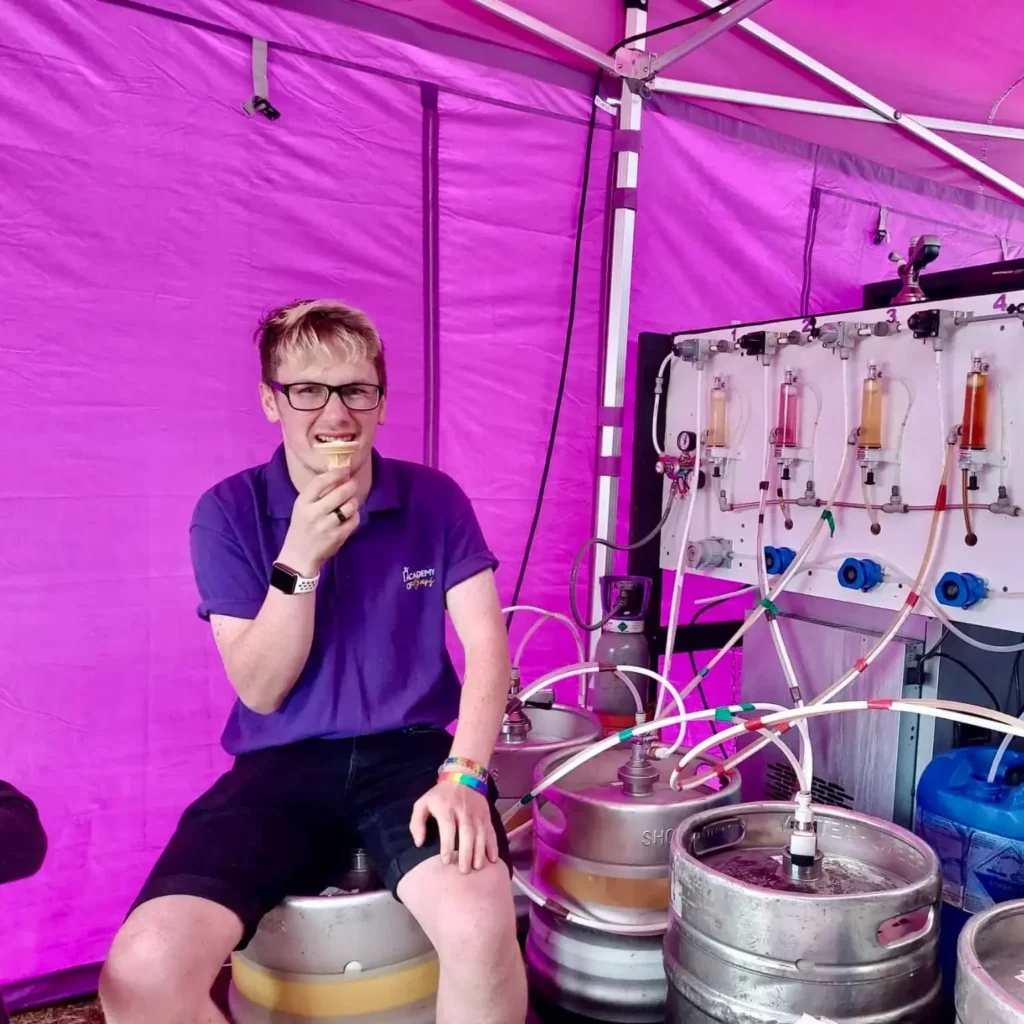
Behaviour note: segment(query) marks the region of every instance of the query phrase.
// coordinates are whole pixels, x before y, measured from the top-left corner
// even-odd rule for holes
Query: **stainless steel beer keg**
[[[669,1020],[677,1024],[771,1024],[806,1014],[844,1024],[907,1024],[932,1021],[940,999],[937,945],[941,877],[937,857],[924,841],[893,824],[834,807],[814,807],[820,857],[812,868],[794,865],[787,854],[795,804],[755,803],[710,810],[692,818],[673,838],[671,908],[664,949],[669,982]]]
[[[604,751],[548,788],[534,805],[535,839],[531,883],[557,906],[568,907],[615,928],[646,928],[648,935],[606,933],[566,922],[550,909],[533,906],[525,956],[532,986],[544,999],[560,1007],[599,1020],[624,1022],[661,1021],[665,1012],[666,984],[661,947],[669,900],[669,853],[674,833],[693,812],[739,800],[740,778],[734,771],[722,780],[712,772],[705,787],[677,793],[667,785],[676,759],[650,760],[641,742]],[[537,780],[553,772],[570,754],[552,755],[537,766]]]
[[[253,939],[244,950],[233,954],[229,1003],[235,1024],[299,1024],[316,1020],[317,1024],[434,1024],[438,967],[436,952],[407,909],[386,890],[378,887],[366,892],[342,892],[335,889],[322,896],[288,898],[263,918]],[[368,879],[364,854],[345,875],[346,882]]]
[[[532,789],[535,770],[539,762],[552,754],[580,747],[601,738],[601,723],[595,714],[585,709],[566,705],[554,704],[548,707],[530,706],[517,709],[507,716],[490,762],[490,769],[499,793],[498,809],[503,815]],[[527,806],[510,826],[510,849],[514,865],[525,873],[529,870],[533,846],[532,830],[529,826],[531,811]],[[528,924],[529,900],[514,888],[514,896],[519,930],[524,930]]]
[[[959,936],[958,945],[955,1004],[958,1024],[1024,1024],[1024,899],[997,905],[972,917]]]

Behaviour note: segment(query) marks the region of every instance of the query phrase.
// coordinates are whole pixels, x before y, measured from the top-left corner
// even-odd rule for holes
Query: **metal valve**
[[[733,557],[732,542],[728,539],[717,537],[713,537],[705,539],[690,541],[687,545],[685,553],[685,560],[687,568],[696,570],[708,568],[718,568],[731,566]]]
[[[641,738],[632,740],[630,759],[618,769],[617,775],[623,786],[623,792],[630,797],[645,797],[653,794],[654,784],[660,776],[659,768],[649,759],[646,742]]]
[[[518,699],[518,695],[521,691],[519,667],[512,667],[507,708],[502,724],[501,732],[504,741],[511,744],[525,743],[533,725],[524,711],[521,703]]]
[[[783,853],[783,866],[788,876],[795,881],[813,881],[821,876],[823,858],[817,842],[817,825],[812,812],[809,793],[800,792],[796,796],[796,806],[794,815],[789,823],[790,841],[787,848]]]
[[[1005,515],[1013,517],[1021,516],[1021,507],[1014,504],[1010,499],[1008,495],[1008,491],[1006,485],[999,485],[997,500],[989,505],[989,511],[995,514]]]
[[[938,258],[941,247],[941,241],[937,235],[923,235],[912,238],[909,253],[906,259],[894,252],[889,255],[890,261],[898,264],[897,272],[904,285],[893,302],[897,304],[926,301],[926,297],[919,284],[919,276],[924,267]]]

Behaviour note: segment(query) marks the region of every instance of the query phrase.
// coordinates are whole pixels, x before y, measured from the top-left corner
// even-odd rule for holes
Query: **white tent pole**
[[[910,114],[913,120],[928,128],[955,133],[971,134],[999,138],[1024,141],[1024,128],[963,121]]]
[[[479,6],[483,7],[528,30],[568,50],[586,58],[614,74],[616,70],[615,61],[606,54],[584,42],[563,32],[501,0],[472,0]]]
[[[771,0],[741,0],[713,20],[705,22],[703,26],[692,34],[683,42],[664,53],[655,57],[652,66],[652,71],[656,74],[677,60],[687,55],[766,5]],[[716,6],[722,0],[716,0],[711,6]]]
[[[738,23],[740,27],[810,71],[828,81],[892,123],[967,167],[1020,200],[1024,200],[1024,186],[998,171],[937,134],[910,116],[903,113],[789,43],[748,19]],[[706,7],[715,7],[718,0],[699,0]]]
[[[636,187],[638,179],[639,146],[617,145],[609,292],[599,431],[599,458],[596,481],[594,536],[614,541],[616,530],[629,314],[634,248]],[[639,139],[642,112],[642,98],[629,81],[622,81],[617,137]],[[611,572],[614,565],[614,552],[602,545],[595,545],[590,584],[590,622],[601,618],[600,577]],[[647,11],[631,6],[626,9],[625,38],[645,32],[647,27]],[[590,652],[593,656],[599,633],[590,633]],[[638,40],[629,47],[642,52],[645,40]]]
[[[889,119],[865,107],[809,100],[802,98],[737,89],[681,80],[658,78],[651,83],[654,91],[683,96],[839,118],[890,125]],[[1024,128],[954,120],[917,115],[909,115],[920,124],[936,130],[1024,141]]]

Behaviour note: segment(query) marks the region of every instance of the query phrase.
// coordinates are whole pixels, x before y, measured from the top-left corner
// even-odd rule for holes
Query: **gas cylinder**
[[[650,667],[650,649],[643,631],[651,593],[652,582],[648,577],[610,575],[601,577],[601,587],[603,615],[611,616],[604,624],[596,646],[594,660],[603,665]],[[635,724],[636,706],[633,697],[613,672],[601,672],[592,676],[588,688],[587,705],[596,713],[602,724],[604,736]],[[636,674],[625,673],[637,689],[648,713],[653,713],[654,691],[650,678]]]

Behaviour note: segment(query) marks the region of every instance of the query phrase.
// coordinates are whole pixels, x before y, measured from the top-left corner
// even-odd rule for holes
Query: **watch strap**
[[[305,577],[283,563],[275,562],[272,568],[271,585],[287,594],[299,594],[308,593],[316,590],[320,576],[319,572],[315,577]]]

